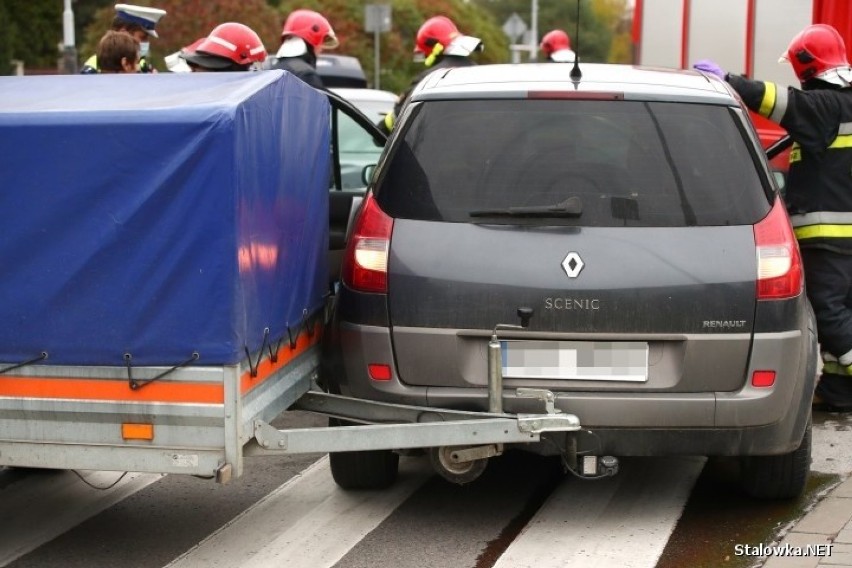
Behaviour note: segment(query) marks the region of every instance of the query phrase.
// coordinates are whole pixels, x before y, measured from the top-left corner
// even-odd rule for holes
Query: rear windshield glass
[[[540,100],[432,101],[421,104],[385,167],[375,193],[384,211],[396,218],[473,223],[508,223],[586,226],[695,226],[752,224],[768,212],[768,200],[744,135],[729,109],[720,106],[678,103],[614,101]],[[543,214],[540,210],[561,205],[569,213]]]

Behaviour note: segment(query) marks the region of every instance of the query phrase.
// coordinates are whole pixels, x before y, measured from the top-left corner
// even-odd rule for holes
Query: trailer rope
[[[102,487],[95,485],[90,482],[81,474],[76,470],[71,470],[82,482],[92,488],[97,490],[104,491],[108,490],[116,486],[129,472],[123,472],[114,482],[109,485]]]
[[[191,363],[200,359],[200,355],[197,351],[192,353],[189,359],[159,374],[152,378],[143,380],[137,380],[132,377],[132,354],[128,353],[124,354],[128,376],[129,386],[131,390],[137,390],[148,384],[158,380],[164,377],[180,368],[190,365]]]
[[[10,366],[0,370],[0,375],[16,369],[27,366],[40,361],[48,359],[48,355],[47,351],[43,351],[39,357],[17,364]]]
[[[256,362],[252,362],[251,355],[247,345],[244,347],[247,359],[249,364],[250,374],[253,377],[257,377],[258,373],[259,365],[263,357],[264,351],[268,344],[268,340],[270,331],[269,326],[263,329],[263,339]]]

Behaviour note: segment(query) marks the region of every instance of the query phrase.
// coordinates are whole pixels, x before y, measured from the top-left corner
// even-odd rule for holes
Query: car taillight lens
[[[803,292],[803,275],[801,257],[783,202],[779,198],[767,217],[754,226],[755,241],[757,249],[757,265],[758,269],[757,286],[757,300],[772,300],[796,297]]]
[[[378,206],[372,194],[368,193],[357,217],[348,243],[343,263],[342,275],[344,283],[350,288],[357,291],[376,293],[387,293],[387,267],[390,241],[393,225],[393,219],[384,213]]]

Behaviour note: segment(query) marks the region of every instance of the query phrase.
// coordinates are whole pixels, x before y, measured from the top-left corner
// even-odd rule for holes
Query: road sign
[[[391,27],[391,6],[388,4],[367,4],[365,7],[364,17],[365,25],[365,31],[370,32],[379,32],[381,33],[390,31]]]
[[[502,28],[506,35],[512,43],[516,42],[528,29],[526,24],[522,18],[517,13],[513,12],[503,25]]]

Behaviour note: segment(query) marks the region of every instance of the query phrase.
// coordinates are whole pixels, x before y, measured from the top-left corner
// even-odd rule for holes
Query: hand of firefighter
[[[693,64],[693,68],[704,73],[714,75],[720,79],[725,81],[726,73],[719,65],[712,61],[704,59]]]

